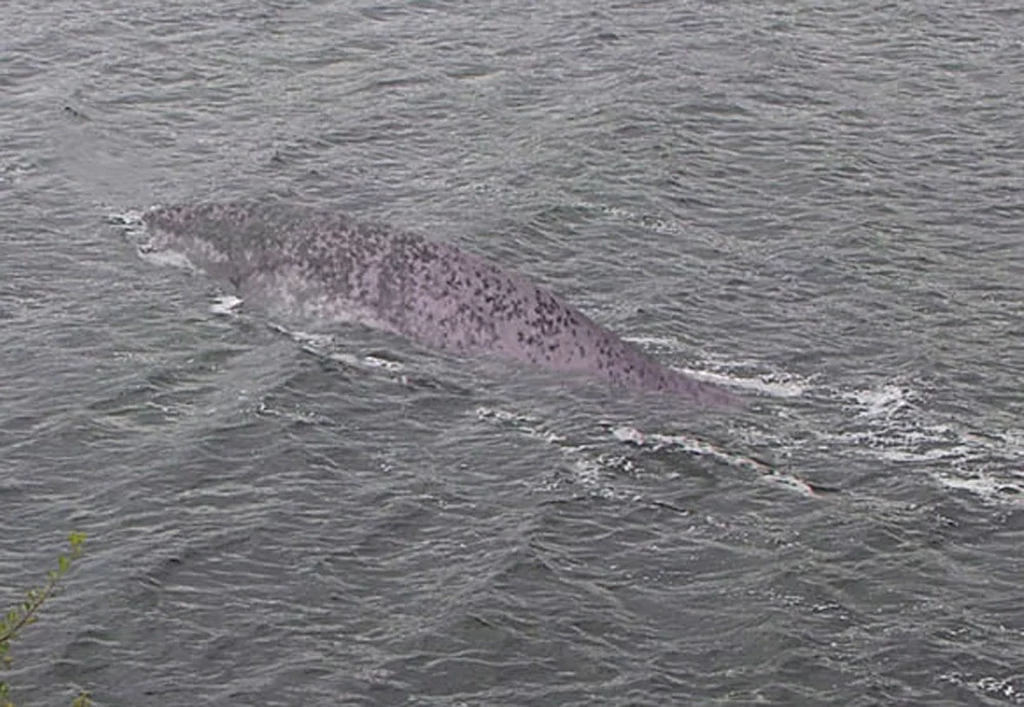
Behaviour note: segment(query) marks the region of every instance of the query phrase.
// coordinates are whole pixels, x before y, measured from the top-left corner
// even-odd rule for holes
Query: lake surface
[[[88,533],[86,552],[59,595],[14,646],[8,679],[20,704],[63,705],[82,687],[101,705],[1024,705],[1024,12],[1018,2],[506,2],[142,2],[14,0],[0,17],[0,606],[12,605],[51,568],[69,530]],[[360,326],[319,334],[282,328],[256,312],[228,314],[203,276],[146,262],[113,219],[163,202],[270,198],[349,213],[450,242],[524,273],[672,366],[723,384],[749,401],[743,411],[700,411],[661,397],[628,395],[499,361],[457,359]]]

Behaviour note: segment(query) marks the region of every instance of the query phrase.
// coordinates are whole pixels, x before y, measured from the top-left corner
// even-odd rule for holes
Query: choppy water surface
[[[10,679],[22,703],[63,705],[81,687],[103,705],[568,704],[1024,704],[1024,422],[1024,11],[1011,2],[839,3],[215,3],[10,2],[0,17],[0,598],[9,605],[46,570],[68,529],[89,533],[88,551],[65,591],[16,646]],[[620,395],[499,362],[457,360],[360,327],[321,333],[283,330],[254,313],[227,314],[204,278],[142,260],[110,217],[165,201],[277,198],[389,222],[485,255],[526,273],[674,366],[725,384],[751,401],[742,413],[698,413],[659,399]]]

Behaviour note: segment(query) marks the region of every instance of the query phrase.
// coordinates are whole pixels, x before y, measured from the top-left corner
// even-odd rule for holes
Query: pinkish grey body
[[[288,319],[325,324],[357,322],[402,335],[447,352],[466,355],[493,354],[559,371],[582,373],[626,388],[675,393],[705,405],[732,405],[737,400],[722,388],[692,379],[657,362],[637,346],[621,339],[560,299],[516,273],[453,246],[378,225],[360,223],[343,215],[286,208],[278,204],[229,203],[176,205],[152,209],[142,217],[151,235],[149,250],[178,252],[219,283],[232,287],[243,300]]]

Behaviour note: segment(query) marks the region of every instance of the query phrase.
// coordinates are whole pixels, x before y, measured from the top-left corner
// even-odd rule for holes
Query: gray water
[[[50,568],[70,529],[88,533],[87,551],[61,593],[15,646],[9,680],[22,704],[63,705],[82,687],[101,705],[943,705],[1024,705],[1024,393],[1024,12],[1015,1],[842,2],[408,3],[11,0],[0,11],[0,605],[11,605]],[[706,413],[584,385],[494,360],[458,360],[358,326],[322,334],[281,329],[254,313],[228,315],[203,277],[143,260],[112,218],[163,202],[239,198],[280,199],[394,224],[492,258],[561,293],[586,313],[680,369],[724,384],[750,401],[743,412]]]

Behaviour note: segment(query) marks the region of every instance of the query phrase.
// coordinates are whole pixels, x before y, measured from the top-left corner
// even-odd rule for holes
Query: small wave
[[[791,373],[775,370],[766,370],[763,363],[747,359],[705,358],[698,367],[673,366],[674,370],[690,377],[722,386],[745,390],[774,398],[797,398],[806,396],[815,386],[814,380]],[[689,350],[678,338],[661,336],[633,336],[626,339],[644,348],[676,354]]]
[[[744,376],[721,371],[714,371],[702,370],[681,367],[676,370],[699,379],[725,386],[729,386],[749,391],[773,398],[797,398],[806,396],[813,386],[810,381],[791,375],[772,372],[748,376]]]
[[[955,672],[940,675],[938,679],[956,686],[966,688],[977,695],[1008,702],[1009,704],[1024,705],[1024,681],[1018,674],[1005,677],[986,676],[980,677],[973,677]]]
[[[859,455],[923,468],[929,478],[946,488],[969,492],[987,501],[1024,502],[1024,446],[1020,430],[997,430],[971,431],[963,421],[940,419],[926,407],[927,397],[913,382],[892,381],[867,389],[850,391],[839,396],[853,414],[853,422],[863,428],[832,436]]]
[[[109,213],[107,217],[109,223],[134,232],[139,232],[144,230],[144,224],[142,219],[144,211],[134,210],[127,210]]]
[[[589,490],[602,498],[633,501],[646,501],[645,497],[634,492],[621,490],[607,480],[609,474],[637,475],[642,471],[636,460],[622,455],[597,451],[592,443],[572,443],[565,436],[549,429],[536,417],[489,407],[477,407],[477,419],[495,422],[512,428],[522,434],[559,447],[573,472],[573,483]],[[724,449],[713,443],[691,435],[679,434],[646,433],[636,427],[628,425],[608,426],[605,430],[616,442],[644,448],[652,452],[671,448],[692,456],[711,458],[736,468],[755,472],[761,480],[779,485],[807,496],[813,496],[822,491],[832,490],[816,486],[794,475],[784,472],[761,460]]]
[[[689,454],[713,458],[735,468],[746,469],[757,473],[762,480],[778,484],[808,496],[813,496],[819,491],[828,490],[816,486],[792,474],[779,470],[768,463],[753,457],[729,451],[709,442],[690,435],[678,434],[645,433],[635,427],[621,426],[610,430],[611,435],[618,441],[635,445],[639,447],[649,447],[654,451],[670,447],[679,449]]]
[[[582,211],[594,213],[631,226],[637,226],[656,233],[678,236],[688,233],[688,228],[673,217],[641,213],[627,208],[580,199],[571,204],[572,207]]]
[[[1014,481],[1003,478],[998,478],[981,473],[968,477],[946,472],[933,472],[932,477],[936,483],[953,490],[965,491],[989,501],[998,502],[1007,502],[1024,504],[1024,474],[1018,480]]]
[[[819,381],[818,376],[805,376],[768,366],[756,360],[721,359],[701,361],[698,365],[678,369],[687,375],[731,388],[750,391],[770,400],[776,422],[767,428],[741,425],[735,430],[757,448],[767,448],[799,465],[799,458],[824,453],[834,458],[869,458],[914,469],[925,478],[944,487],[972,493],[982,499],[1024,503],[1024,433],[1018,430],[970,430],[969,422],[944,418],[929,408],[927,386],[911,379],[896,378],[860,388],[845,388]],[[620,428],[615,433],[621,441],[655,445],[674,444],[691,453],[711,455],[733,466],[745,466],[764,473],[771,465],[754,466],[737,457],[727,458],[700,440],[680,435],[645,435],[632,428]],[[678,351],[684,348],[677,340],[667,337],[637,337],[632,340],[643,345]],[[787,473],[775,473],[765,477],[801,489],[815,489],[815,485]],[[789,399],[803,399],[815,407],[798,414],[784,407]]]
[[[215,314],[223,316],[232,316],[236,314],[243,303],[242,299],[236,296],[230,295],[220,295],[215,297],[210,307],[210,311]]]
[[[842,399],[853,402],[855,407],[859,408],[858,415],[868,417],[891,417],[901,411],[908,409],[922,397],[909,385],[892,382],[888,382],[874,388],[852,391],[841,395]]]
[[[170,267],[193,271],[194,267],[190,260],[184,254],[171,251],[155,252],[147,252],[143,249],[138,249],[139,257],[147,262],[157,266]]]
[[[1024,503],[1024,435],[1018,430],[970,429],[971,421],[947,417],[929,408],[929,397],[926,386],[909,379],[894,379],[864,388],[843,389],[818,386],[811,391],[822,412],[816,421],[813,413],[799,416],[783,413],[780,424],[770,430],[751,433],[759,442],[779,449],[779,453],[794,458],[807,453],[825,453],[838,458],[866,458],[895,465],[903,471],[911,471],[945,488],[968,492],[986,501]]]
[[[536,416],[485,406],[476,407],[475,414],[478,420],[511,429],[524,436],[541,441],[558,449],[571,473],[568,479],[560,477],[543,483],[539,490],[547,492],[557,491],[567,483],[572,487],[582,490],[585,495],[602,499],[635,502],[644,502],[643,496],[634,492],[621,489],[609,479],[609,475],[621,471],[631,472],[635,471],[630,460],[614,457],[605,453],[595,452],[590,445],[570,442],[566,436],[546,428],[542,420]]]
[[[399,372],[405,369],[404,364],[397,360],[374,354],[367,354],[361,355],[339,350],[337,340],[334,335],[290,329],[279,324],[273,323],[267,325],[270,329],[291,339],[297,343],[303,351],[333,361],[355,368],[384,370],[391,372]]]

